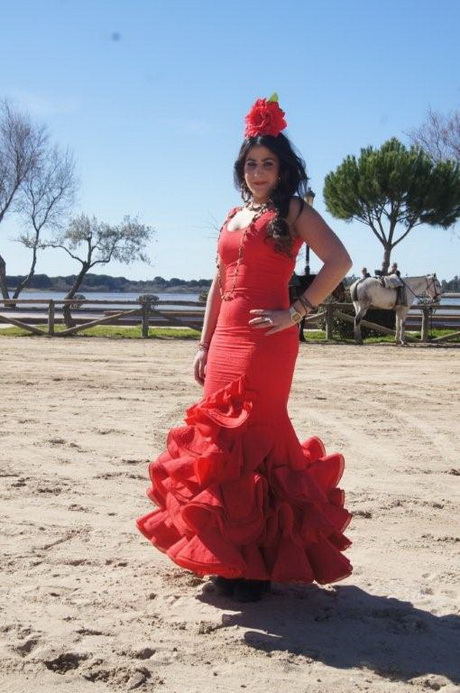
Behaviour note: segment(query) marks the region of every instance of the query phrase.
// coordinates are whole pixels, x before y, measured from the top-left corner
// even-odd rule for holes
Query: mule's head
[[[430,298],[432,302],[438,302],[442,294],[442,290],[440,282],[437,278],[436,273],[426,276],[427,284],[426,293]]]

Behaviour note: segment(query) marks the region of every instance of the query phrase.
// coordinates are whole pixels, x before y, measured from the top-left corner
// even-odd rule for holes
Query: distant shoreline
[[[203,278],[187,280],[176,277],[166,279],[160,276],[156,276],[149,280],[130,280],[123,276],[115,277],[109,275],[87,273],[78,289],[78,293],[118,293],[122,294],[133,293],[143,294],[148,293],[174,293],[178,294],[187,293],[194,293],[199,294],[210,289],[212,279]],[[76,283],[76,275],[69,275],[49,276],[45,274],[34,274],[30,281],[22,292],[49,292],[68,293]],[[16,289],[25,279],[25,275],[6,275],[6,282],[9,291],[12,295]]]
[[[159,294],[171,293],[176,294],[199,294],[210,289],[208,285],[200,285],[196,287],[182,286],[166,287],[130,288],[116,290],[97,287],[79,289],[79,293],[89,294],[94,293],[126,294],[138,293],[142,294],[146,293]],[[69,289],[57,288],[51,286],[44,288],[35,288],[27,287],[21,292],[21,296],[28,293],[68,293]],[[13,293],[16,287],[8,287],[8,292]]]
[[[202,278],[187,280],[176,277],[166,279],[158,275],[149,280],[131,280],[124,277],[114,277],[110,275],[87,273],[77,293],[90,294],[96,293],[125,294],[162,294],[167,293],[180,295],[185,294],[194,294],[198,295],[209,291],[213,279]],[[43,292],[68,293],[75,284],[76,275],[56,276],[51,277],[45,274],[35,274],[28,285],[23,289],[21,293]],[[460,278],[456,276],[450,280],[442,280],[441,284],[446,296],[460,292]],[[24,279],[24,275],[6,275],[6,282],[11,296]],[[359,277],[352,275],[345,278],[344,282],[347,286]]]

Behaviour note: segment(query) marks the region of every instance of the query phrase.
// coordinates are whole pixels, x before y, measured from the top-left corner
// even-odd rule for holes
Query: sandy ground
[[[348,466],[342,483],[355,518],[347,533],[354,543],[348,553],[356,569],[352,577],[335,586],[274,586],[273,593],[259,604],[239,605],[215,594],[209,582],[179,569],[150,546],[134,527],[134,518],[151,509],[146,495],[148,459],[162,450],[168,428],[181,422],[184,409],[200,396],[189,371],[195,345],[183,342],[0,337],[1,380],[0,421],[2,567],[0,689],[6,693],[77,693],[132,690],[164,692],[338,693],[458,690],[460,676],[458,598],[455,591],[458,539],[459,412],[460,356],[459,348],[302,345],[290,405],[291,415],[300,439],[317,433],[331,450],[344,450]]]

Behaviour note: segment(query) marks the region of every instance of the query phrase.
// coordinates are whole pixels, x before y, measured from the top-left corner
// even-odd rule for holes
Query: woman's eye
[[[273,167],[273,162],[271,161],[267,161],[269,162],[265,162],[264,165],[265,168],[269,168]]]

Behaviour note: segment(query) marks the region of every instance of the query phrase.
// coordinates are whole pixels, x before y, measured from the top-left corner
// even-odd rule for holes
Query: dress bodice
[[[256,307],[264,307],[283,308],[288,307],[288,284],[294,270],[296,257],[302,244],[302,240],[298,238],[294,239],[291,255],[286,255],[277,251],[273,240],[268,234],[268,225],[275,213],[269,209],[253,223],[246,227],[233,231],[228,231],[228,220],[234,215],[230,214],[223,226],[218,245],[218,253],[221,261],[224,265],[226,278],[224,290],[231,293],[233,299],[244,296],[253,297],[260,302],[262,297],[265,303]],[[237,274],[235,282],[235,271]]]

